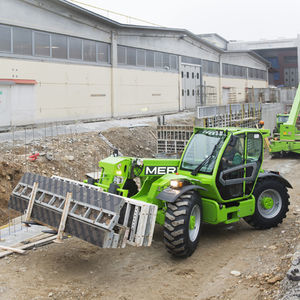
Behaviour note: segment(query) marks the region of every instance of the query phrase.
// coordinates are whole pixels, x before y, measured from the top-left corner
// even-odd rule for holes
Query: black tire
[[[197,246],[200,236],[201,227],[202,219],[202,215],[201,202],[200,197],[197,192],[193,191],[192,192],[188,192],[182,195],[173,203],[167,203],[167,210],[165,215],[164,234],[164,242],[167,249],[172,255],[179,257],[189,257],[195,250]],[[194,227],[193,231],[189,229],[190,224],[190,216],[194,208],[195,222],[196,226]],[[192,240],[190,236],[190,235],[192,235]]]
[[[134,195],[137,194],[138,190],[138,187],[136,183],[133,179],[127,179],[124,185],[123,189],[124,189],[128,190],[128,194],[127,197],[129,197],[129,198]]]
[[[285,217],[288,211],[289,201],[289,195],[286,186],[276,179],[267,178],[257,182],[253,195],[255,196],[255,213],[251,216],[244,218],[246,222],[252,226],[257,229],[268,229],[272,227],[275,227],[282,222]],[[268,210],[262,203],[262,197],[268,197],[272,198],[274,203],[272,207]]]

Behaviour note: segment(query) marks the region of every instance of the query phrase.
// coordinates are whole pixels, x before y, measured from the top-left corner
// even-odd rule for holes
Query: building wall
[[[280,49],[258,50],[257,52],[268,60],[269,60],[272,65],[273,70],[271,74],[272,82],[269,83],[278,86],[297,86],[298,84],[298,69],[297,48],[293,48],[291,49]],[[287,80],[285,73],[292,69],[294,72],[293,76],[291,80]]]
[[[207,76],[207,75],[203,77],[203,82],[204,88],[207,92],[206,101],[205,105],[221,105],[240,102],[244,102],[246,98],[246,88],[267,88],[269,83],[265,80],[254,80],[247,78],[240,78],[212,76]],[[229,94],[229,98],[230,99],[226,100],[226,94]],[[229,90],[223,92],[224,89]]]
[[[39,123],[43,122],[85,119],[107,118],[111,117],[110,101],[111,97],[111,68],[107,67],[80,65],[66,64],[45,62],[16,59],[0,58],[0,63],[1,67],[0,74],[0,78],[12,78],[32,79],[38,81],[34,88],[34,94],[36,99],[34,118],[30,123]],[[14,124],[20,125],[21,121],[16,120]]]
[[[219,105],[220,103],[221,98],[220,89],[220,77],[218,76],[212,76],[204,75],[203,78],[203,85],[205,90],[204,93],[206,92],[206,97],[205,101],[206,101],[205,105]]]
[[[118,32],[118,36],[117,40],[119,45],[141,48],[159,51],[181,55],[191,57],[201,57],[199,58],[215,61],[219,61],[219,53],[213,49],[206,46],[196,41],[193,41],[188,37],[181,34],[159,34],[150,31],[145,34],[130,30],[132,31],[124,31]]]
[[[51,1],[23,0],[10,0],[8,1],[0,1],[0,19],[2,24],[14,25],[24,27],[58,33],[85,38],[87,39],[98,40],[105,42],[111,42],[111,28],[104,24],[99,24],[99,19],[98,21],[79,13],[58,5]],[[35,22],[31,22],[33,18]]]
[[[9,1],[0,1],[0,25],[17,26],[47,33],[53,39],[54,34],[62,34],[68,37],[68,50],[70,46],[71,37],[82,38],[82,50],[86,42],[107,43],[110,52],[108,60],[100,62],[98,58],[91,62],[84,59],[74,60],[69,56],[62,59],[51,57],[53,49],[47,57],[38,57],[34,51],[30,54],[22,55],[0,48],[0,79],[29,79],[34,80],[38,83],[30,87],[20,86],[11,86],[12,112],[11,125],[85,119],[103,119],[107,118],[170,112],[175,112],[183,108],[182,97],[181,58],[183,63],[203,64],[203,80],[209,88],[209,97],[207,105],[222,104],[223,86],[233,87],[237,93],[233,101],[243,101],[243,90],[249,83],[246,78],[238,78],[222,77],[222,63],[233,64],[266,71],[266,65],[262,62],[247,54],[237,53],[227,53],[223,54],[217,49],[180,30],[156,30],[152,28],[123,28],[84,11],[79,11],[66,4],[60,4],[56,1],[36,0],[11,0]],[[165,66],[165,61],[160,66],[134,65],[128,56],[123,64],[119,62],[118,51],[118,46],[131,47],[126,54],[136,48],[137,54],[139,49],[152,50],[158,52],[164,57],[170,55],[170,65]],[[251,85],[259,88],[267,83],[261,80],[252,80]],[[34,45],[35,37],[42,33],[32,32],[32,45]],[[53,48],[50,41],[48,48]],[[11,35],[15,33],[12,28]],[[174,58],[176,62],[174,67]]]
[[[114,104],[114,116],[123,116],[138,115],[163,112],[173,112],[179,110],[179,100],[180,98],[178,85],[179,79],[179,73],[174,73],[147,71],[123,68],[117,68],[115,71],[115,85],[117,86]]]
[[[246,53],[226,53],[221,56],[222,63],[233,64],[241,66],[243,66],[256,69],[265,70],[266,70],[266,65],[257,59],[256,59],[252,56]]]

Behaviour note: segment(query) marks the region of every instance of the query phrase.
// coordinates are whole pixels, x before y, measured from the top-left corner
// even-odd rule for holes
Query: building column
[[[110,101],[111,105],[111,118],[115,117],[115,109],[116,91],[116,74],[115,74],[117,71],[117,33],[113,31],[111,33],[111,97]]]
[[[298,73],[298,85],[300,81],[300,34],[298,34],[297,37],[297,43],[296,41],[297,49],[297,59],[298,67],[297,65]]]
[[[182,86],[182,80],[181,76],[182,68],[181,61],[182,63],[181,56],[179,56],[178,59],[178,70],[179,74],[178,81],[178,88],[179,92],[178,103],[178,111],[182,111],[183,109],[182,100],[183,102],[182,96],[182,92],[181,92],[183,87]]]
[[[223,101],[222,96],[223,96],[222,81],[223,72],[222,67],[222,57],[220,53],[219,55],[219,94],[218,105],[223,105]]]

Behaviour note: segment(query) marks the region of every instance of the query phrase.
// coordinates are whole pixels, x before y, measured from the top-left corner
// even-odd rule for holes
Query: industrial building
[[[228,43],[227,49],[234,51],[253,51],[260,55],[270,62],[271,66],[268,76],[269,78],[269,84],[271,85],[283,87],[297,87],[299,82],[300,74],[299,65],[300,67],[300,34],[295,38],[283,39],[281,38],[273,40],[250,41],[244,42],[232,42]]]
[[[264,88],[268,86],[268,70],[270,63],[257,53],[250,50],[228,50],[228,41],[217,35],[197,35],[183,29],[128,25],[122,24],[70,3],[64,0],[12,0],[0,2],[0,127],[78,120],[95,120],[180,111],[187,109],[193,109],[198,105],[214,105],[241,102],[245,100],[245,95],[248,88]]]

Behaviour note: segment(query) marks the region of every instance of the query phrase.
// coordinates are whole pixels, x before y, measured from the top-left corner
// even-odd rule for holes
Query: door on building
[[[298,84],[298,69],[296,68],[284,68],[284,85],[287,86],[292,87],[296,87]]]
[[[201,105],[201,67],[196,65],[185,64],[181,64],[181,71],[182,89],[181,93],[182,99],[182,103],[183,109],[195,109],[197,105]]]
[[[11,124],[11,115],[10,96],[11,88],[10,86],[0,85],[0,131],[2,126],[2,128],[9,127]]]
[[[223,105],[227,105],[229,101],[230,92],[230,88],[224,87],[223,86],[222,93],[222,103]]]

